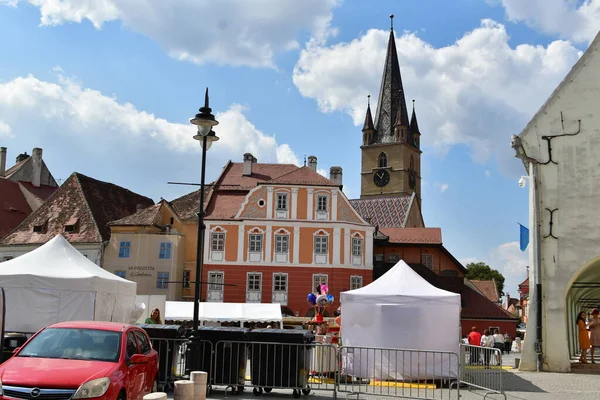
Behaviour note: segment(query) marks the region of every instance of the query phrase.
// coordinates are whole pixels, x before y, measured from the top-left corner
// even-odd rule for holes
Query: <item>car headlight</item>
[[[0,381],[0,396],[3,396],[3,391],[1,379]]]
[[[73,399],[81,399],[94,398],[99,397],[104,395],[108,389],[110,385],[110,378],[99,378],[86,382],[80,386],[73,397]]]

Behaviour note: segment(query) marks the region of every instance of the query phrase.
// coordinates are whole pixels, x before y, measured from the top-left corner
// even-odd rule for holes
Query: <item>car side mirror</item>
[[[142,354],[135,354],[129,359],[130,364],[144,364],[149,362],[149,361],[148,357]]]
[[[22,347],[18,347],[14,349],[12,353],[12,354],[16,354],[21,348]]]

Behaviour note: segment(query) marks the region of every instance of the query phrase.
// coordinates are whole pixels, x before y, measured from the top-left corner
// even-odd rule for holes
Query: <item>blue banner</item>
[[[520,249],[521,251],[525,251],[529,243],[529,229],[519,223],[520,229]]]

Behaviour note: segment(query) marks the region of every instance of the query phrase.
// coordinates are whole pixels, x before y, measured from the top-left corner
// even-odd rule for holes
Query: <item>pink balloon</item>
[[[328,289],[327,285],[321,284],[321,293],[324,294],[328,294]]]

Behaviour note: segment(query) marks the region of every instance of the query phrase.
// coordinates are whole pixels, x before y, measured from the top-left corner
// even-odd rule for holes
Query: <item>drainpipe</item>
[[[529,161],[529,166],[534,202],[534,222],[533,230],[534,242],[534,265],[535,271],[534,282],[536,289],[536,318],[537,322],[536,331],[536,340],[534,346],[537,354],[536,365],[537,372],[541,372],[543,369],[542,332],[542,295],[541,272],[541,244],[539,202],[539,195],[537,173],[538,167],[537,163]]]

